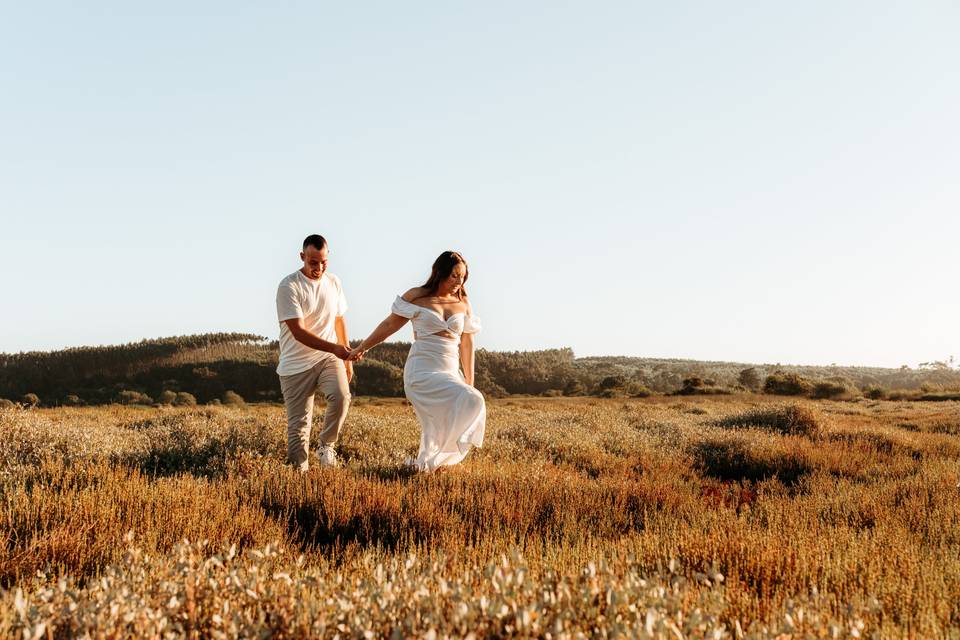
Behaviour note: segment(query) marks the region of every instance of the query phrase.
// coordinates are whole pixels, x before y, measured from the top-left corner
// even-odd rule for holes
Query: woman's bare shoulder
[[[408,302],[412,302],[417,299],[427,296],[430,292],[426,288],[422,287],[415,287],[410,289],[400,297],[404,300]]]

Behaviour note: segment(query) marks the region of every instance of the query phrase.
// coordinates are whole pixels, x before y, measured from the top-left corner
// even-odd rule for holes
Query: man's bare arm
[[[317,350],[331,353],[339,358],[344,359],[348,358],[350,354],[349,347],[324,340],[307,330],[303,325],[301,318],[292,318],[284,321],[293,336],[296,340],[309,347]]]
[[[349,341],[345,318],[342,316],[337,316],[335,320],[335,329],[339,344],[349,348]],[[353,379],[353,362],[347,359],[345,362],[347,378],[348,383]]]

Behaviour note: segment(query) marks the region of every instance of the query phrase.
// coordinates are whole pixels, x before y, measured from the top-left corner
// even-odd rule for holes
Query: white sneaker
[[[320,447],[319,452],[320,466],[327,468],[335,468],[339,466],[336,453],[332,445],[325,445]]]

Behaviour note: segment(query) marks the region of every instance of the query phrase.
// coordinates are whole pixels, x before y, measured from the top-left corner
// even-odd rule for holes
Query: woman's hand
[[[347,357],[347,362],[353,362],[357,361],[362,360],[367,350],[363,343],[352,350],[348,358]]]
[[[361,360],[366,352],[377,345],[381,343],[408,322],[408,318],[391,313],[388,317],[381,322],[367,338],[362,341],[350,354],[349,360],[354,361]]]

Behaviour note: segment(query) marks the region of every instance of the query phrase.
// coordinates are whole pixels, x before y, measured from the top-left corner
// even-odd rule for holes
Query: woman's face
[[[458,263],[454,267],[449,276],[443,281],[443,289],[450,294],[455,294],[462,288],[467,276],[467,270],[466,265],[462,263]]]

